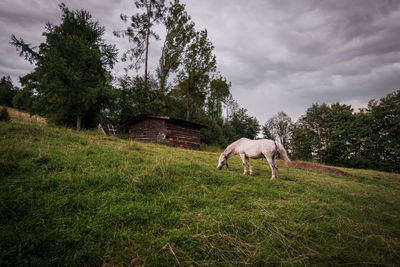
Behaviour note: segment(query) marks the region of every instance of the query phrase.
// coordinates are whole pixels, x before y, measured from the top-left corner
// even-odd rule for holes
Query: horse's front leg
[[[247,156],[246,158],[246,162],[249,169],[250,176],[251,174],[252,176],[253,172],[252,167],[251,167],[249,158]]]
[[[247,174],[246,163],[246,158],[245,154],[241,154],[239,155],[242,161],[244,172],[243,170],[243,175]]]

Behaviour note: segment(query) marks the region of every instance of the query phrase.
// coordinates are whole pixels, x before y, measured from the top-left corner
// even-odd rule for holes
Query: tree
[[[350,159],[353,151],[352,142],[354,141],[351,137],[351,130],[353,119],[353,110],[351,106],[338,103],[330,105],[328,122],[329,134],[329,140],[328,144],[324,153],[324,162],[329,164],[342,165],[346,165]]]
[[[37,114],[40,112],[36,110],[34,105],[35,101],[38,97],[36,88],[38,87],[38,84],[35,78],[35,74],[36,73],[32,72],[20,78],[20,81],[23,86],[16,94],[13,99],[13,105],[14,107],[28,112],[32,114]],[[40,110],[40,106],[37,108]]]
[[[290,147],[289,146],[290,136],[290,128],[292,124],[292,120],[291,119],[286,113],[282,112],[278,112],[276,115],[271,118],[263,125],[262,129],[264,136],[264,138],[276,140],[279,140],[282,145],[286,148]]]
[[[374,166],[376,161],[375,159],[375,155],[371,152],[376,145],[371,137],[375,135],[373,128],[375,129],[372,116],[370,112],[363,108],[360,112],[353,114],[350,124],[349,134],[350,144],[351,146],[349,159],[347,162],[347,166],[361,168],[377,168],[372,166]]]
[[[158,113],[154,112],[155,106],[153,103],[155,101],[156,93],[155,94],[156,82],[150,78],[148,82],[150,84],[146,87],[143,77],[139,76],[132,78],[126,75],[119,79],[118,97],[115,105],[118,112],[117,118],[116,120],[118,124],[120,124],[140,114],[147,114]]]
[[[0,111],[0,121],[10,121],[10,117],[8,112],[6,108],[4,106]]]
[[[88,126],[94,126],[101,110],[107,106],[111,98],[111,76],[108,71],[116,61],[117,49],[112,45],[107,45],[102,37],[105,31],[98,22],[92,21],[91,15],[85,10],[71,11],[62,3],[60,7],[62,14],[60,25],[46,24],[46,30],[43,34],[46,38],[46,42],[41,44],[38,49],[29,45],[12,35],[12,43],[25,58],[36,65],[34,71],[21,78],[21,84],[34,95],[32,110],[36,111],[58,124],[71,125],[75,119],[77,130],[81,129],[84,122]]]
[[[201,142],[206,144],[221,145],[226,145],[227,140],[222,127],[215,121],[211,118],[207,116],[202,116],[198,121],[202,124],[208,126],[205,128],[201,129]]]
[[[186,120],[189,120],[191,116],[203,108],[207,93],[207,87],[210,80],[210,74],[216,71],[216,59],[213,53],[214,46],[212,44],[208,39],[208,35],[207,30],[202,30],[204,31],[197,32],[185,51],[182,63],[182,69],[178,75],[178,88],[186,103]]]
[[[390,171],[400,171],[399,163],[400,159],[400,89],[383,98],[378,102],[371,101],[368,108],[371,115],[371,126],[373,133],[371,134],[369,143],[373,144],[375,145],[369,147],[369,151],[374,157],[377,168]]]
[[[231,83],[227,81],[224,77],[220,76],[210,81],[209,94],[207,98],[207,115],[221,126],[223,125],[222,105],[227,103],[231,95],[230,90]]]
[[[308,110],[307,108],[306,114],[302,116],[299,120],[300,123],[304,125],[305,128],[309,130],[313,134],[310,134],[312,147],[312,152],[315,156],[318,161],[322,163],[323,161],[325,151],[329,144],[329,127],[328,123],[329,117],[329,106],[324,103],[322,105],[314,104]]]
[[[143,11],[142,13],[138,13],[130,17],[130,25],[126,30],[120,31],[115,31],[114,35],[118,37],[128,37],[129,42],[133,42],[135,46],[127,51],[123,53],[122,61],[128,60],[135,61],[128,66],[129,69],[135,68],[137,71],[143,62],[145,63],[144,80],[145,85],[147,88],[148,74],[148,62],[150,37],[152,37],[159,41],[160,38],[157,33],[152,30],[153,26],[161,22],[165,12],[164,0],[135,0],[134,2],[137,9]],[[128,22],[128,16],[124,14],[121,14],[121,18],[125,23]],[[142,58],[144,53],[144,59]]]
[[[229,142],[232,142],[243,137],[251,139],[255,139],[259,131],[260,126],[256,118],[252,117],[247,114],[247,110],[243,108],[240,108],[232,114],[227,120],[224,126],[227,137]]]
[[[0,81],[0,105],[13,106],[13,101],[12,103],[13,98],[16,94],[17,93],[17,89],[13,86],[10,76],[3,76]]]
[[[194,36],[195,33],[194,28],[194,23],[190,21],[190,17],[185,10],[185,5],[180,4],[178,0],[174,0],[176,1],[169,7],[167,15],[162,21],[166,28],[166,35],[159,62],[159,66],[156,71],[159,84],[159,92],[164,95],[169,91],[167,80],[171,73],[173,73],[177,71],[181,63],[183,53],[187,45]]]
[[[292,150],[292,157],[296,159],[303,160],[311,160],[313,156],[312,153],[312,142],[314,133],[300,122],[298,122],[294,124],[293,123],[290,129],[291,135],[291,139],[290,146]]]

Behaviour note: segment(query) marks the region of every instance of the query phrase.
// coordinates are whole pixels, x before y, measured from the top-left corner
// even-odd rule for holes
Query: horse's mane
[[[229,157],[233,150],[239,142],[243,139],[245,138],[242,138],[234,142],[229,145],[228,146],[224,151],[223,153],[227,155]]]

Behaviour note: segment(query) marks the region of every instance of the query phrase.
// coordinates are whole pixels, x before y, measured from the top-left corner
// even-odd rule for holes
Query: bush
[[[4,107],[3,107],[0,112],[0,121],[10,121],[10,117],[8,112],[6,108]]]

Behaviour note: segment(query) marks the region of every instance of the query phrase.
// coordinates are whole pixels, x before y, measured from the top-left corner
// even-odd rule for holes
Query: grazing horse
[[[247,174],[246,163],[247,163],[249,170],[251,176],[253,172],[250,163],[249,158],[266,158],[269,164],[272,171],[272,175],[271,179],[278,178],[278,167],[276,163],[276,159],[279,153],[281,155],[287,167],[290,161],[287,155],[286,151],[282,145],[272,140],[265,139],[257,140],[252,140],[245,138],[241,138],[228,146],[221,154],[219,158],[218,163],[217,169],[220,170],[225,164],[228,169],[228,159],[235,155],[239,155],[242,160],[244,170],[243,174]]]

